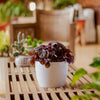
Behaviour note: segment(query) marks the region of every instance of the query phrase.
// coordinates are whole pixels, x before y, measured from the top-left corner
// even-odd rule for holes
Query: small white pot
[[[15,58],[15,62],[16,66],[20,66],[25,67],[30,66],[29,61],[31,57],[32,56],[26,55],[19,55],[19,56]]]
[[[68,67],[68,63],[66,62],[52,62],[50,63],[50,67],[48,68],[46,68],[44,64],[43,66],[40,62],[36,61],[35,64],[36,76],[40,87],[51,87],[52,88],[64,86],[66,82]]]

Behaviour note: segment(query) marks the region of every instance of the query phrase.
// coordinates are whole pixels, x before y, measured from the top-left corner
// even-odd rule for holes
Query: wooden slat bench
[[[6,100],[71,100],[71,96],[72,97],[78,94],[80,95],[84,95],[83,91],[85,90],[80,89],[79,86],[87,83],[91,83],[92,82],[91,78],[87,75],[86,75],[78,80],[75,86],[73,87],[71,87],[71,82],[73,75],[74,74],[76,70],[75,66],[71,65],[69,65],[69,69],[67,77],[66,83],[64,87],[56,88],[43,88],[39,87],[35,74],[35,72],[34,67],[21,67],[17,66],[12,62],[11,62],[7,64],[7,74],[6,85],[6,89],[7,93],[6,94]],[[89,92],[87,93],[91,93],[95,92],[94,90],[90,89],[89,89],[85,91]]]

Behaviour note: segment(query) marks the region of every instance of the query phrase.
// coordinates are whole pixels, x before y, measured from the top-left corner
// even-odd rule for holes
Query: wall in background
[[[100,6],[100,0],[77,0],[77,2],[82,4],[83,7],[89,7],[96,6]]]

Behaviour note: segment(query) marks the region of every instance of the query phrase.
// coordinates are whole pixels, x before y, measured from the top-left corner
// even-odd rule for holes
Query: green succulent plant
[[[22,39],[21,36],[21,32],[19,32],[17,36],[17,40],[19,41],[15,41],[13,45],[12,43],[13,53],[13,57],[15,57],[19,55],[22,55],[24,51],[24,40],[25,42],[24,36],[24,32],[22,35]]]

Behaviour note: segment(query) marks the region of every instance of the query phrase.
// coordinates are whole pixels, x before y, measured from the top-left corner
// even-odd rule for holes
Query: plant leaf
[[[78,70],[77,70],[74,75],[73,77],[71,86],[73,86],[79,78],[88,73],[82,68]]]
[[[92,79],[94,83],[99,84],[100,84],[100,72],[96,72],[92,74]]]
[[[87,84],[80,87],[82,88],[85,89],[92,89],[90,88],[97,89],[99,92],[100,90],[100,84],[93,83],[89,83],[91,84]]]
[[[99,69],[100,69],[100,57],[97,57],[93,59],[93,63],[89,65],[92,67],[95,67]]]
[[[38,40],[38,43],[41,44],[44,42],[42,40]]]
[[[85,93],[84,95],[77,95],[71,98],[71,100],[80,100],[78,99],[82,100],[84,99],[87,100],[91,100],[90,96],[89,95]]]

